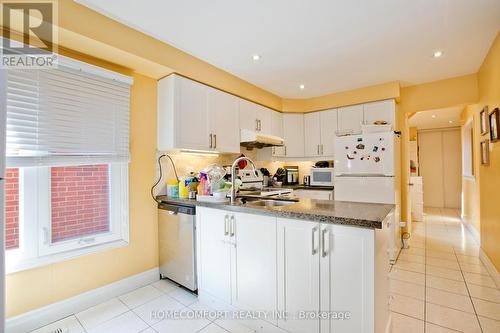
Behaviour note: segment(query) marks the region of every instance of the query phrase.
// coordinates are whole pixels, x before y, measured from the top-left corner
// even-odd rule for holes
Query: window
[[[128,243],[128,203],[129,117],[130,77],[62,57],[58,69],[9,69],[0,73],[5,86],[7,119],[6,147],[7,163],[5,187],[5,227],[7,271],[11,272],[52,262]]]
[[[473,140],[473,121],[471,120],[462,127],[462,148],[463,146],[462,155],[462,161],[463,177],[474,177],[474,168],[473,149],[474,145]]]

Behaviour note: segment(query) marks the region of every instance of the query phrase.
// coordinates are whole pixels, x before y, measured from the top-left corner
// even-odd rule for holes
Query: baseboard
[[[152,269],[86,292],[80,294],[66,299],[7,319],[6,322],[6,332],[11,333],[24,333],[46,325],[63,318],[79,312],[110,299],[159,280],[159,268],[157,267]]]
[[[478,230],[476,230],[476,228],[463,217],[461,217],[461,221],[464,226],[469,230],[479,246],[481,244],[480,239],[480,234]]]
[[[486,268],[490,274],[498,288],[500,288],[500,274],[489,258],[483,250],[484,249],[480,248],[480,259],[486,267]]]

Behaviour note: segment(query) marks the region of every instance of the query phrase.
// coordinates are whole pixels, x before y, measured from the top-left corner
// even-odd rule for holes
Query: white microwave
[[[313,186],[334,186],[334,168],[311,168],[310,177],[310,185]]]

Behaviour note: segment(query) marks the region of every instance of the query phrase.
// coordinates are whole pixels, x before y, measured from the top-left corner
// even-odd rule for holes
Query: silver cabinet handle
[[[229,234],[228,227],[229,220],[228,215],[225,215],[224,220],[224,236],[227,236]]]
[[[230,218],[230,237],[233,237],[235,234],[235,219],[233,214]]]
[[[317,155],[320,155],[320,145],[317,145]]]
[[[262,129],[261,121],[259,118],[259,131],[263,130]]]
[[[214,148],[212,147],[213,145],[213,140],[212,142],[213,139],[212,134],[209,134],[210,142],[210,147],[208,148]]]
[[[273,147],[272,150],[272,155],[275,155],[275,147]]]
[[[314,227],[312,230],[312,254],[313,256],[317,254],[316,241],[316,232],[318,231],[318,227]]]
[[[259,129],[259,120],[257,119],[255,119],[256,123],[256,131],[260,130]]]
[[[321,155],[325,154],[324,153],[324,149],[323,144],[319,145],[321,146]]]
[[[285,144],[284,149],[284,156],[287,156],[287,147]]]
[[[214,147],[212,148],[217,148],[217,138],[216,134],[212,135],[214,136]]]
[[[322,230],[322,257],[326,257],[328,255],[329,249],[329,238],[327,237],[328,229],[327,230],[326,228]],[[326,245],[327,243],[328,245],[328,246]]]

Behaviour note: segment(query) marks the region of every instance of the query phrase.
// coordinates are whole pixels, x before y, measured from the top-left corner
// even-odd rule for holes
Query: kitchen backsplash
[[[201,170],[212,164],[217,164],[222,166],[231,164],[240,154],[223,154],[211,156],[181,153],[169,153],[175,164],[177,171],[179,177],[189,175],[191,171],[197,173]],[[243,148],[241,153],[253,160],[258,168],[267,168],[273,176],[277,169],[286,165],[295,165],[299,167],[299,180],[302,184],[302,176],[310,174],[310,168],[314,165],[315,161],[257,161],[257,154],[256,150],[247,150]],[[162,158],[162,167],[163,175],[162,180],[158,186],[156,192],[162,194],[166,193],[166,181],[176,178],[171,164],[168,158]],[[158,153],[157,157],[162,154]],[[157,175],[159,174],[157,169]]]

